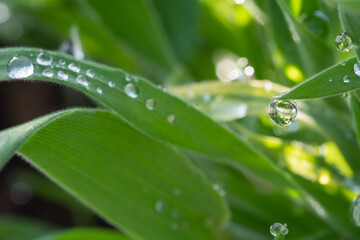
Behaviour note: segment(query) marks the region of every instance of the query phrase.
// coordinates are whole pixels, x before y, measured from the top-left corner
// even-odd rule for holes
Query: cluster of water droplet
[[[95,72],[91,69],[87,69],[83,75],[81,72],[80,66],[73,62],[67,63],[64,59],[60,59],[55,63],[52,56],[47,52],[42,52],[35,56],[31,53],[29,57],[23,56],[15,56],[8,62],[7,69],[8,77],[16,79],[21,79],[31,77],[35,71],[41,71],[42,77],[52,78],[55,76],[62,81],[69,81],[71,73],[72,74],[76,73],[75,82],[85,88],[92,90],[98,94],[103,94],[103,89],[99,87],[92,89],[90,87],[91,83],[91,79],[95,77]],[[139,90],[137,84],[139,79],[126,74],[125,80],[127,82],[123,89],[124,93],[131,98],[137,99],[139,95]],[[154,110],[156,106],[156,102],[152,97],[145,100],[144,106],[149,110]],[[177,117],[173,114],[169,114],[165,119],[171,124],[175,123]],[[115,88],[117,84],[113,81],[108,81],[107,84],[109,88]],[[35,61],[30,61],[30,58],[34,57]],[[103,78],[103,76],[99,76],[99,78]]]
[[[297,114],[297,106],[295,102],[288,100],[272,100],[269,106],[268,112],[271,119],[274,123],[280,126],[287,126],[291,124],[295,119]]]
[[[280,234],[284,236],[288,234],[289,230],[288,231],[286,222],[285,224],[277,223],[275,223],[270,226],[270,233],[274,236],[276,237],[277,236]]]

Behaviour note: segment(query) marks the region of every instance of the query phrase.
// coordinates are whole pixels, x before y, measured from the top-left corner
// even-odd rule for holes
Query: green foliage
[[[9,74],[9,61],[15,56],[27,57],[35,67],[33,74],[20,78],[27,81],[39,80],[74,88],[91,98],[99,107],[95,109],[73,108],[56,112],[0,132],[0,169],[17,153],[61,188],[20,171],[15,178],[35,185],[33,194],[66,207],[76,214],[91,214],[75,201],[72,197],[117,229],[78,228],[83,222],[66,231],[21,219],[4,217],[0,222],[0,239],[68,240],[75,239],[141,240],[184,239],[191,240],[270,239],[269,227],[275,222],[287,223],[289,234],[274,239],[358,239],[360,231],[350,220],[349,208],[359,186],[360,168],[360,99],[359,95],[360,81],[353,68],[360,49],[358,2],[334,0],[322,1],[279,0],[275,1],[246,0],[242,5],[230,0],[195,0],[173,1],[160,0],[80,1],[17,0],[6,2],[11,10],[12,17],[0,25],[0,42],[14,47],[0,49],[0,81],[15,81]],[[271,99],[314,100],[298,101],[297,121],[290,127],[278,127],[268,118],[267,109]],[[78,59],[66,54],[41,48],[55,49],[67,38],[69,30],[77,27],[86,59]],[[336,35],[346,31],[352,39],[355,54],[337,52],[334,42]],[[6,32],[14,18],[25,29],[21,38],[15,40]],[[51,67],[37,64],[36,57],[46,51],[52,58]],[[311,18],[317,10],[326,16],[320,22]],[[79,72],[68,69],[69,63],[78,66]],[[336,96],[351,91],[350,98]],[[57,74],[61,71],[69,77],[63,79]],[[246,57],[248,63],[243,64],[240,57]],[[43,75],[44,71],[51,71],[55,74]],[[235,73],[236,80],[228,82]],[[216,77],[222,81],[208,81]]]

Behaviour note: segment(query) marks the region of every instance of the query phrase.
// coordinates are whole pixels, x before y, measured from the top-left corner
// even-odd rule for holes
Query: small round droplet
[[[52,69],[50,68],[46,68],[48,69],[43,70],[42,75],[45,77],[49,77],[50,78],[54,76],[54,73]]]
[[[335,40],[335,44],[338,50],[344,52],[349,52],[352,47],[352,42],[350,36],[345,32],[338,35]]]
[[[355,63],[354,66],[354,73],[359,76],[360,76],[360,64],[359,63]]]
[[[164,213],[165,212],[167,207],[166,202],[160,199],[156,201],[155,206],[155,210],[160,213]]]
[[[34,74],[34,67],[32,63],[28,58],[21,56],[19,57],[14,57],[8,62],[7,69],[8,75],[10,78],[19,79],[28,77]]]
[[[80,67],[74,63],[70,63],[68,66],[68,69],[71,71],[78,73],[80,72]]]
[[[145,105],[147,109],[152,110],[155,108],[155,103],[154,99],[148,99],[145,101]]]
[[[137,98],[138,96],[138,89],[135,84],[131,83],[127,83],[129,84],[126,84],[124,88],[124,92],[130,97],[133,98]]]
[[[176,119],[175,115],[171,114],[167,116],[167,119],[168,123],[173,124],[174,123]]]
[[[92,69],[88,69],[86,72],[86,75],[89,77],[93,78],[95,74],[93,70]]]
[[[295,119],[297,114],[297,108],[296,104],[292,101],[288,100],[274,100],[270,103],[269,107],[268,112],[271,119],[274,123],[280,126],[287,126],[291,124]]]
[[[57,75],[60,80],[62,80],[67,81],[68,79],[68,74],[62,71],[58,71],[58,74]]]
[[[330,77],[329,82],[332,82],[334,80],[331,78]]]
[[[217,192],[221,197],[224,197],[226,194],[226,192],[224,188],[221,184],[217,183],[216,182],[213,186],[213,190]]]
[[[329,21],[328,17],[322,12],[320,11],[316,11],[311,14],[305,14],[301,16],[302,23],[307,27],[309,31],[313,33],[317,36],[319,36],[323,38],[327,36],[329,31]]]
[[[127,81],[131,81],[132,79],[133,78],[129,75],[126,75],[125,80]]]
[[[109,80],[108,85],[110,88],[114,88],[115,87],[115,83],[111,81],[110,82]]]
[[[80,75],[76,78],[76,82],[85,87],[88,88],[90,84],[89,83],[86,76],[82,75]]]
[[[350,81],[349,77],[346,75],[343,77],[343,82],[345,83],[349,83]]]
[[[353,201],[350,208],[350,213],[351,221],[358,227],[360,227],[360,195],[353,200]]]
[[[61,65],[65,65],[66,64],[65,60],[61,59],[59,61],[60,66]]]
[[[347,61],[343,61],[342,63],[341,61],[341,66],[345,66],[347,63]]]
[[[98,87],[96,90],[100,95],[101,93],[102,95],[103,91],[102,89]]]
[[[277,236],[280,234],[283,235],[287,235],[289,231],[288,231],[286,222],[284,225],[283,225],[279,223],[275,223],[271,225],[270,229],[270,233],[274,236],[276,237]]]
[[[53,59],[52,58],[50,54],[46,52],[40,52],[42,53],[38,53],[40,54],[38,55],[36,60],[38,64],[45,66],[47,66],[51,65]]]

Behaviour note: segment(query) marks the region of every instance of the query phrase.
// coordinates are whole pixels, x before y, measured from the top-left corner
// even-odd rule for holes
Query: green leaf
[[[297,85],[287,92],[274,96],[274,99],[308,99],[326,97],[337,95],[346,92],[354,90],[360,88],[360,77],[355,74],[353,69],[353,65],[357,62],[356,58],[352,58],[340,63],[335,65],[311,77],[305,81]],[[349,82],[344,82],[344,77],[346,76]]]
[[[85,228],[83,229],[74,229],[62,232],[39,238],[39,239],[36,240],[100,240],[98,239],[105,240],[130,240],[130,238],[128,238],[121,234],[115,231],[111,230],[110,230],[91,228],[87,229]]]
[[[50,122],[58,118],[75,111],[77,110],[68,110],[64,111],[58,112],[48,115],[18,126],[0,132],[0,144],[1,148],[0,161],[0,169],[4,166],[11,157],[22,145],[28,138]]]
[[[0,239],[7,240],[16,240],[33,239],[41,236],[50,232],[54,230],[51,226],[36,220],[22,217],[2,215],[0,218]]]
[[[216,239],[227,219],[227,211],[223,200],[212,188],[201,173],[191,165],[183,155],[167,145],[160,143],[141,134],[114,114],[105,111],[91,110],[72,110],[72,112],[50,123],[33,135],[20,149],[19,153],[58,184],[113,225],[121,229],[135,239],[198,239],[202,237],[206,239]],[[24,136],[29,136],[33,132],[28,123],[12,131],[16,137],[20,131]],[[210,219],[214,223],[210,230],[204,223],[206,219]],[[24,137],[20,137],[18,141],[25,141]]]

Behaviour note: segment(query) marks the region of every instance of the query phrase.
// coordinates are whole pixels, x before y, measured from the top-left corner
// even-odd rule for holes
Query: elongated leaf
[[[212,188],[198,170],[194,169],[182,155],[170,147],[148,138],[135,130],[116,115],[105,111],[87,110],[72,110],[72,114],[67,114],[51,123],[34,134],[18,152],[61,186],[116,227],[120,228],[135,239],[198,239],[202,236],[206,239],[216,239],[227,219],[226,209],[223,200]],[[25,137],[31,134],[27,124],[19,127],[13,133],[17,136],[20,131]],[[204,225],[205,219],[211,219],[214,224],[211,229]],[[23,136],[18,142],[25,141]],[[188,181],[182,180],[185,175]]]
[[[11,157],[22,145],[28,138],[40,129],[45,126],[50,122],[56,119],[65,115],[73,112],[75,110],[67,110],[69,111],[64,111],[45,116],[41,118],[35,120],[16,127],[0,132],[0,147],[1,151],[0,158],[0,170]]]
[[[354,90],[360,88],[360,77],[355,74],[353,67],[356,62],[356,58],[351,58],[351,59],[335,65],[319,73],[296,86],[287,92],[274,96],[274,99],[308,99],[325,97],[337,95],[346,92]]]
[[[0,239],[5,240],[16,240],[33,239],[41,236],[50,232],[54,230],[53,227],[39,221],[32,219],[21,217],[6,215],[2,215],[0,218]]]
[[[42,237],[36,240],[101,240],[131,240],[118,232],[112,230],[98,229],[90,229],[92,228],[86,229],[87,228],[83,229],[76,229],[65,231],[60,233],[52,234],[48,236]]]

